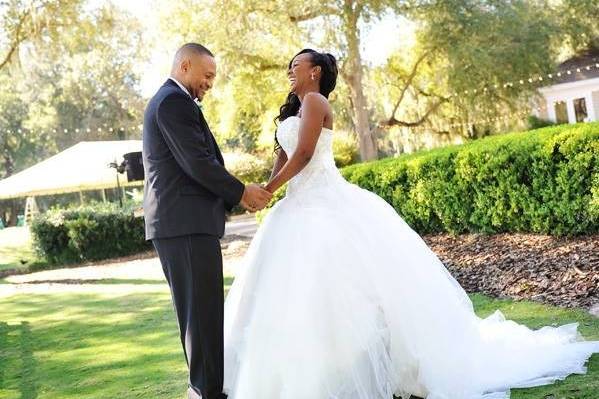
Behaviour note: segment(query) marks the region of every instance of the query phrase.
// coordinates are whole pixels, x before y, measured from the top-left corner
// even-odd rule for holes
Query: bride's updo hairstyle
[[[291,69],[294,58],[301,54],[309,53],[313,66],[321,66],[321,74],[319,84],[319,91],[324,97],[328,98],[330,93],[335,89],[338,73],[337,63],[335,57],[331,54],[318,52],[312,49],[303,49],[293,57],[289,63],[288,68]],[[276,124],[283,121],[289,117],[297,115],[301,105],[299,98],[292,92],[290,92],[285,102],[280,108],[280,113],[274,120]],[[275,135],[275,151],[281,148]]]

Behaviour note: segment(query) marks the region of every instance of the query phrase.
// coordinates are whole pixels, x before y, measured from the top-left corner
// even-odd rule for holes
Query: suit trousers
[[[159,238],[152,240],[161,262],[165,276],[169,285],[180,332],[180,337],[189,371],[188,399],[216,399],[227,398],[222,394],[223,384],[224,364],[223,353],[223,333],[224,303],[222,257],[219,238],[215,236],[195,234],[168,238]]]

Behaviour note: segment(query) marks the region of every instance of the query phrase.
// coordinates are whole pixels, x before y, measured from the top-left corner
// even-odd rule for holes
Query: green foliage
[[[530,130],[535,129],[537,129],[545,127],[554,125],[555,123],[552,121],[539,118],[537,116],[531,115],[528,118],[528,127]]]
[[[225,153],[224,155],[226,168],[232,174],[245,183],[259,183],[267,181],[271,170],[272,164],[256,156],[246,153],[236,152],[238,153]]]
[[[337,167],[343,167],[351,165],[359,160],[358,145],[357,147],[356,139],[348,134],[336,133],[333,139],[333,151],[334,155],[335,163]]]
[[[599,163],[599,123],[550,127],[538,130],[492,137],[461,146],[454,146],[376,163],[356,165],[344,169],[343,173],[350,181],[375,192],[392,204],[407,222],[421,234],[446,231],[451,233],[474,232],[493,233],[507,231],[522,231],[560,235],[591,233],[599,231],[599,215],[596,204]]]
[[[0,28],[3,38],[0,42],[0,70],[8,69],[19,61],[19,54],[23,47],[32,43],[43,43],[47,45],[51,42],[55,42],[66,39],[63,35],[63,27],[73,24],[81,13],[84,1],[78,0],[11,0],[0,3]]]
[[[599,48],[599,24],[596,23],[599,19],[599,7],[596,0],[563,0],[558,3],[558,9],[553,13],[559,20],[566,34],[566,39],[569,45],[576,50],[584,50],[590,47]]]
[[[425,23],[425,28],[419,32],[419,41],[429,49],[435,48],[451,67],[448,71],[448,83],[454,90],[466,90],[474,88],[473,84],[484,83],[488,84],[508,82],[516,78],[526,78],[530,75],[543,71],[551,72],[553,55],[552,36],[559,28],[558,24],[552,16],[544,11],[546,5],[544,1],[532,2],[521,1],[505,2],[497,2],[493,0],[445,0],[430,3],[414,11],[413,16]],[[503,91],[501,94],[512,95]],[[476,101],[483,100],[477,97]]]
[[[35,219],[31,227],[35,250],[51,264],[57,264],[96,260],[126,255],[148,249],[149,245],[144,236],[144,223],[143,218],[134,216],[131,208],[126,207],[121,210],[116,204],[108,203],[104,204],[100,203],[71,209],[54,209]]]
[[[23,168],[27,163],[28,159],[40,149],[44,147],[43,135],[34,135],[23,127],[23,119],[30,105],[25,101],[13,90],[8,89],[0,91],[0,149],[3,155],[0,161],[0,179],[12,175],[15,171]],[[0,88],[7,88],[14,85],[11,78],[6,74],[0,72]]]

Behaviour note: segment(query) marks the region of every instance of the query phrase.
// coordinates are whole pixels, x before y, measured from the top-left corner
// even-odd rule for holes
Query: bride
[[[586,373],[585,362],[592,353],[599,352],[599,342],[586,342],[578,335],[576,323],[533,330],[508,320],[498,311],[484,319],[477,317],[469,297],[425,243],[383,199],[344,180],[335,166],[332,150],[333,114],[327,98],[336,85],[337,71],[335,57],[311,50],[303,50],[292,59],[288,71],[292,91],[280,111],[277,134],[278,156],[267,190],[273,192],[288,182],[286,196],[273,207],[265,218],[250,246],[225,303],[225,390],[232,399],[390,399],[395,395],[405,399],[413,395],[429,399],[486,399],[509,398],[509,387],[527,387],[551,383],[572,373]]]

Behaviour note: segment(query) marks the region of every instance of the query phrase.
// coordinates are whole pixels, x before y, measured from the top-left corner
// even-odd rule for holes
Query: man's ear
[[[180,67],[183,72],[187,72],[189,70],[190,66],[191,63],[189,59],[185,59],[181,62]]]

